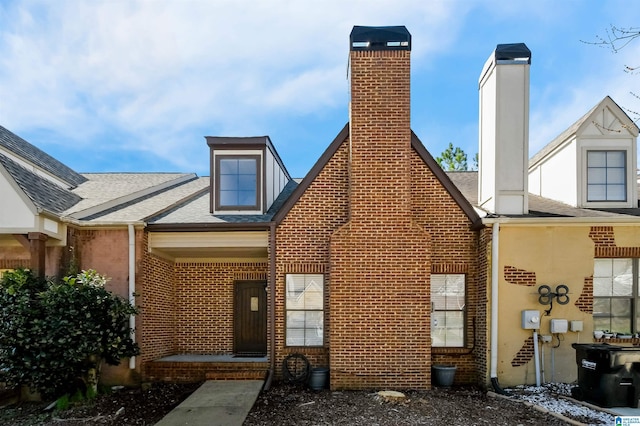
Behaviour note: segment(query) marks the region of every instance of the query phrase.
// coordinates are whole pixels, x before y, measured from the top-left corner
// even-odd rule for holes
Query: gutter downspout
[[[270,365],[267,379],[264,386],[264,390],[269,390],[275,373],[275,309],[276,305],[275,300],[275,291],[276,287],[275,283],[276,277],[276,241],[275,234],[276,226],[274,222],[270,223],[269,246],[270,250],[269,257],[269,290],[268,294],[270,315],[269,316],[269,346],[268,353]]]
[[[128,288],[129,298],[129,302],[131,305],[135,305],[135,289],[136,285],[135,272],[136,272],[135,265],[136,254],[135,241],[135,229],[133,224],[129,223],[128,226],[128,235],[129,239],[128,252],[129,257],[128,262],[129,284]],[[131,337],[134,343],[136,342],[135,325],[135,316],[130,314],[129,321],[129,326],[131,330]],[[134,355],[129,360],[129,368],[133,370],[136,366],[136,360]]]
[[[495,391],[500,394],[508,394],[500,386],[498,382],[497,372],[498,356],[498,305],[499,263],[499,223],[495,222],[492,227],[491,270],[491,325],[490,346],[491,350],[490,365],[490,374],[491,382]]]

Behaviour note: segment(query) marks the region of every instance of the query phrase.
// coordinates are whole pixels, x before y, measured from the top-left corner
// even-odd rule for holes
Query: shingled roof
[[[583,217],[594,218],[607,218],[631,216],[640,216],[640,209],[589,209],[570,206],[561,202],[538,196],[529,193],[529,213],[524,215],[515,215],[514,217],[530,218],[533,217],[556,217],[579,218]],[[478,173],[474,171],[452,172],[446,172],[447,175],[468,201],[473,205],[477,205]]]
[[[4,155],[0,154],[0,163],[13,178],[18,185],[31,200],[37,208],[56,214],[60,214],[80,201],[81,197],[28,170]]]
[[[72,188],[88,180],[83,176],[20,137],[0,125],[0,146],[21,158],[32,163],[36,166],[64,181],[68,183],[70,188]]]

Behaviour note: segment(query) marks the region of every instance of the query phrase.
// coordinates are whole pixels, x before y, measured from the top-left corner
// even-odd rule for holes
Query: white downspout
[[[500,387],[498,383],[497,373],[498,357],[498,306],[499,260],[498,252],[499,248],[499,222],[494,222],[492,229],[491,267],[491,323],[490,348],[491,352],[490,363],[490,375],[491,381],[496,391],[500,393],[504,392]]]
[[[129,270],[128,292],[130,304],[135,305],[135,288],[136,284],[135,275],[136,270],[135,267],[136,254],[135,247],[135,229],[133,224],[128,224],[129,248],[128,252],[129,256],[128,262]],[[130,314],[129,322],[129,326],[131,330],[131,337],[134,343],[136,342],[135,327],[135,316]],[[129,369],[135,369],[136,365],[136,360],[134,355],[129,360]]]

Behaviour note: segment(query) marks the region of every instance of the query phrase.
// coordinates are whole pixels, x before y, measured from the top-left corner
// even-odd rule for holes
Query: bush
[[[139,349],[130,337],[129,316],[137,313],[137,309],[126,300],[109,292],[105,287],[106,278],[93,270],[85,271],[66,277],[60,282],[45,281],[36,277],[28,269],[5,273],[0,282],[0,346],[0,368],[4,376],[3,380],[12,385],[26,385],[46,396],[53,396],[75,391],[78,378],[82,378],[86,388],[95,392],[101,361],[116,365],[124,358],[139,354]]]

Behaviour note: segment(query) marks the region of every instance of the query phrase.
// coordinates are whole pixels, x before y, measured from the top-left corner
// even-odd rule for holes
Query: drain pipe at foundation
[[[508,394],[500,386],[498,382],[497,372],[498,356],[498,302],[499,264],[498,260],[499,240],[499,223],[495,222],[492,227],[491,258],[491,323],[490,346],[491,350],[490,365],[490,376],[492,385],[495,391],[500,394]]]
[[[135,265],[136,254],[135,243],[135,229],[133,224],[128,224],[128,235],[129,239],[128,252],[128,272],[129,276],[128,285],[128,296],[130,305],[135,305],[135,289],[136,285],[135,272],[136,272]],[[134,343],[136,342],[135,327],[135,316],[130,314],[129,321],[129,326],[131,330],[131,338]],[[135,369],[136,365],[135,355],[129,358],[129,369]]]
[[[264,386],[264,390],[269,390],[275,374],[275,294],[276,266],[275,251],[276,253],[275,223],[271,222],[269,230],[269,281],[269,290],[268,294],[269,306],[269,356],[270,366],[267,378]]]

